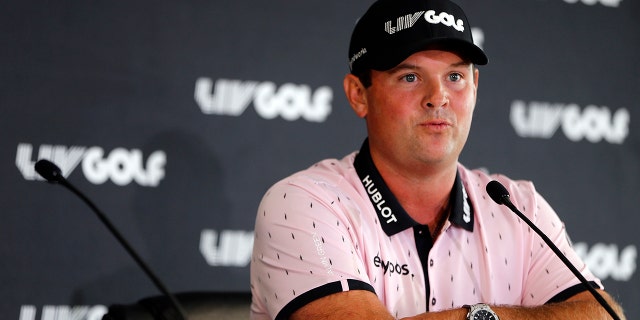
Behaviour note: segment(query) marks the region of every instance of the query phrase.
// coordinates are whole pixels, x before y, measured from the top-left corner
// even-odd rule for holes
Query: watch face
[[[486,310],[479,310],[473,314],[473,318],[471,319],[478,320],[496,320],[496,318],[493,313]]]

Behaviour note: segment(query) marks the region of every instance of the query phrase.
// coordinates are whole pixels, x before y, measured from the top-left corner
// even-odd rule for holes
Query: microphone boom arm
[[[494,180],[489,183],[486,188],[490,196],[495,202],[506,206],[538,234],[548,246],[580,281],[582,284],[594,297],[612,317],[615,320],[620,320],[620,319],[613,309],[601,295],[590,285],[586,279],[559,249],[537,226],[520,211],[515,206],[509,199],[509,193],[503,185]]]
[[[58,183],[65,187],[82,199],[92,210],[115,237],[151,280],[154,284],[170,301],[176,310],[180,319],[187,320],[186,312],[173,294],[167,288],[121,234],[102,211],[85,195],[62,176],[61,171],[56,165],[49,161],[44,159],[38,161],[35,166],[38,173],[50,183]]]

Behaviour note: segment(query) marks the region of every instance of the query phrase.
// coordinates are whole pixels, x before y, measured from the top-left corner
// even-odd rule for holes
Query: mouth
[[[438,131],[442,131],[447,129],[452,126],[451,122],[447,120],[441,119],[433,119],[431,120],[425,121],[420,124],[421,127],[427,128],[431,130]]]

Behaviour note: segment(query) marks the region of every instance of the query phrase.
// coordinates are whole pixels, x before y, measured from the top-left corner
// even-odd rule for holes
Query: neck
[[[417,176],[416,171],[412,170],[411,174],[406,173],[389,166],[385,166],[383,161],[380,166],[373,157],[374,162],[385,182],[407,213],[416,221],[421,224],[428,225],[432,233],[442,224],[448,215],[449,201],[457,170],[457,162],[445,168],[432,169],[434,168],[426,168]]]

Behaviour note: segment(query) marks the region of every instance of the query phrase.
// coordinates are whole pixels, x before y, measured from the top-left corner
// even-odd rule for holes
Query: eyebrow
[[[395,67],[390,69],[386,71],[386,73],[391,74],[397,72],[401,70],[416,70],[420,68],[416,66],[416,65],[408,63],[401,63]],[[470,65],[473,64],[469,62],[464,60],[460,60],[459,62],[453,63],[449,65],[449,67],[456,68],[461,67],[465,67]]]

